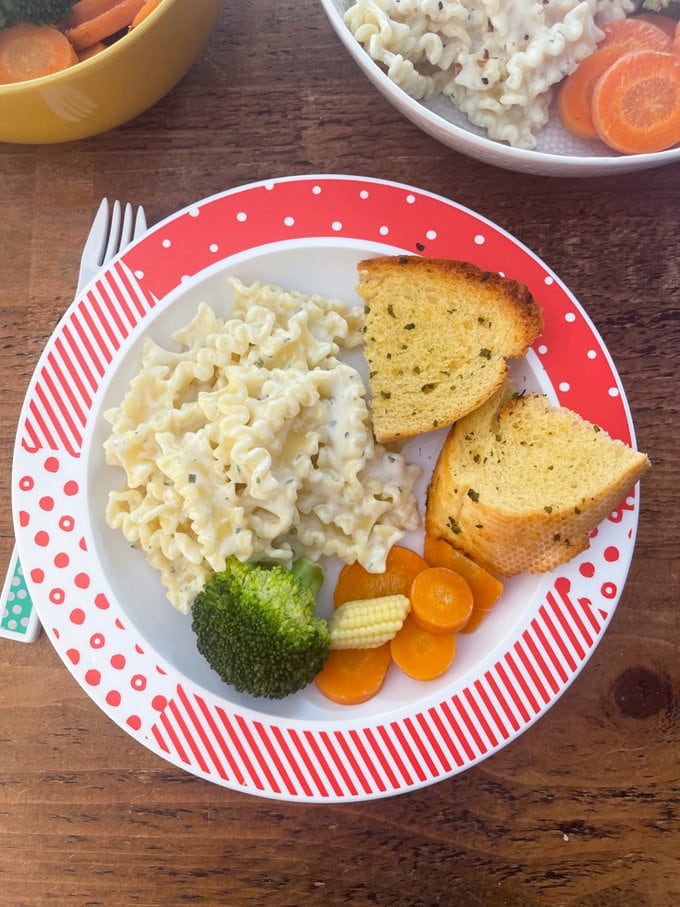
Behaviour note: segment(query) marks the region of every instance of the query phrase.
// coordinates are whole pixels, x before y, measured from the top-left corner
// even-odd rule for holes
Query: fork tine
[[[82,254],[78,283],[79,293],[85,286],[104,265],[130,242],[146,232],[147,227],[144,209],[139,205],[133,217],[133,208],[130,203],[126,204],[121,226],[121,206],[119,201],[115,201],[112,207],[107,198],[103,198],[96,214]]]
[[[126,247],[131,241],[133,237],[133,225],[134,227],[133,209],[131,203],[126,203],[123,214],[122,226],[120,232],[118,248],[116,252],[120,251]]]
[[[102,260],[99,262],[100,266],[108,262],[117,252],[120,246],[121,214],[121,207],[120,203],[117,199],[112,206],[108,240]]]
[[[132,237],[136,239],[148,231],[144,208],[139,206],[136,212],[133,235]]]
[[[92,223],[82,254],[77,286],[79,293],[100,267],[104,257],[109,230],[110,205],[107,197],[103,197]]]
[[[109,231],[108,227],[110,215],[110,206],[108,198],[104,197],[100,204],[92,224],[91,230],[89,235],[93,237],[98,237],[97,245],[91,250],[90,257],[93,258],[96,264],[102,263]]]

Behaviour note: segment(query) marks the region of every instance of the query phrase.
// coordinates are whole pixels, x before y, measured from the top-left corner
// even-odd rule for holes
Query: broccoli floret
[[[294,562],[291,568],[291,572],[294,577],[310,590],[316,598],[322,586],[324,578],[324,574],[322,569],[318,562],[314,561],[310,558],[303,556]]]
[[[17,20],[34,24],[56,24],[69,14],[76,0],[0,0],[0,28],[7,27]]]
[[[280,565],[269,567],[252,563],[244,563],[230,556],[223,571],[216,573],[194,600],[192,607],[192,625],[199,651],[221,678],[237,690],[261,697],[280,699],[305,687],[325,665],[329,653],[330,635],[326,621],[314,615],[321,568],[312,569],[309,562],[297,565],[292,571]]]

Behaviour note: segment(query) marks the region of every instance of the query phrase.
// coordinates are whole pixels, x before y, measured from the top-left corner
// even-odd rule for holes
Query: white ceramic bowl
[[[446,98],[438,97],[426,102],[417,101],[392,82],[380,66],[374,62],[348,29],[343,20],[344,13],[351,5],[352,0],[320,0],[334,30],[356,63],[374,85],[398,111],[425,132],[449,147],[474,159],[512,171],[548,176],[587,177],[629,172],[651,168],[680,161],[680,147],[650,154],[622,155],[605,147],[602,143],[578,139],[562,128],[556,113],[539,135],[536,149],[530,151],[511,147],[487,137],[484,131],[472,125]]]

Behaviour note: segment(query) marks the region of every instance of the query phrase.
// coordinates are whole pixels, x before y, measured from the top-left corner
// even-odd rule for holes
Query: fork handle
[[[33,642],[40,633],[40,624],[37,612],[33,605],[24,577],[16,547],[14,546],[5,580],[0,598],[0,637],[26,642]]]

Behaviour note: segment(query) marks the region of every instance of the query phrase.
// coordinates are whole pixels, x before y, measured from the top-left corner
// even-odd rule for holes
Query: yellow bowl
[[[0,142],[35,144],[59,143],[80,139],[110,130],[132,119],[150,107],[175,86],[199,55],[217,18],[223,0],[165,0],[148,18],[127,35],[97,55],[58,73],[30,81],[0,86]]]

